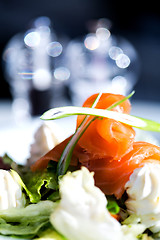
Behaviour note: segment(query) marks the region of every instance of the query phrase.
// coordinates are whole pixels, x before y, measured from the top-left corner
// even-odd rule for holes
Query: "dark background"
[[[136,99],[141,100],[160,101],[160,96],[159,92],[160,88],[160,12],[158,2],[150,1],[143,2],[139,1],[97,0],[30,0],[26,1],[20,0],[0,0],[0,55],[1,59],[0,70],[0,99],[11,99],[11,96],[8,84],[4,77],[3,70],[2,55],[4,48],[9,40],[17,33],[25,30],[32,19],[41,16],[49,16],[56,31],[68,35],[71,39],[87,33],[87,22],[92,19],[108,18],[113,22],[112,33],[121,35],[130,41],[137,51],[140,59],[141,69],[139,79],[135,87],[136,92],[135,97]]]

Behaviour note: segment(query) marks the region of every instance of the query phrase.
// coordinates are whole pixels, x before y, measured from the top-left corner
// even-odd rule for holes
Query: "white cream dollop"
[[[91,173],[84,167],[80,170],[76,171],[72,173],[68,173],[61,179],[60,184],[60,190],[61,198],[60,202],[58,206],[51,216],[51,222],[56,229],[62,234],[66,237],[71,240],[83,240],[81,239],[90,240],[117,240],[125,239],[121,236],[123,235],[120,223],[115,219],[111,216],[106,207],[107,203],[106,197],[101,191],[101,190],[94,185],[93,173]]]
[[[23,192],[22,194],[22,189],[20,185],[12,174],[13,173],[6,170],[0,170],[0,210],[5,210],[11,208],[20,208],[25,206],[25,198]]]
[[[30,157],[28,161],[29,165],[33,164],[36,161],[50,150],[58,144],[63,140],[62,135],[62,133],[59,127],[55,124],[43,123],[37,130],[34,135],[34,141],[30,148]]]
[[[156,163],[147,163],[142,167],[134,170],[134,171],[131,175],[129,180],[126,184],[125,186],[128,197],[127,201],[125,203],[130,214],[134,214],[140,217],[142,223],[146,225],[147,228],[150,228],[151,231],[156,232],[160,231],[160,164]]]

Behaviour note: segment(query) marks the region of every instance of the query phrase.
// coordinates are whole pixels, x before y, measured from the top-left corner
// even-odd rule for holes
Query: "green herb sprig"
[[[85,131],[90,124],[94,119],[90,119],[92,120],[88,121],[89,116],[86,116],[83,120],[79,127],[77,129],[68,143],[65,148],[58,162],[57,169],[57,174],[58,176],[63,175],[65,174],[69,166],[71,159],[73,151],[78,141]],[[99,100],[102,94],[100,93],[95,100],[92,106],[92,108],[95,107]]]
[[[160,123],[147,119],[131,115],[123,113],[115,112],[116,111],[111,111],[107,109],[101,109],[84,107],[66,106],[68,107],[64,107],[56,108],[52,109],[44,113],[41,117],[42,120],[53,120],[67,117],[75,115],[87,115],[94,116],[102,118],[109,118],[120,122],[133,127],[138,128],[142,130],[151,131],[160,132]]]

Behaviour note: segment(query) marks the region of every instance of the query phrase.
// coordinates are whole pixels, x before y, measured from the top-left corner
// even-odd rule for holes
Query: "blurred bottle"
[[[39,17],[33,21],[30,29],[24,33],[20,33],[15,36],[10,40],[5,49],[3,54],[4,66],[5,74],[6,78],[10,85],[13,98],[13,110],[15,115],[17,119],[25,119],[31,116],[35,116],[40,115],[54,105],[57,106],[58,96],[60,100],[61,99],[66,100],[65,88],[66,88],[63,81],[58,81],[55,77],[55,71],[58,66],[59,68],[59,58],[63,51],[62,45],[59,41],[57,36],[51,26],[50,18],[46,17]]]
[[[68,45],[66,51],[66,63],[71,72],[70,81],[70,88],[72,99],[72,103],[75,105],[81,105],[87,97],[94,93],[101,92],[99,91],[118,93],[126,95],[132,90],[137,81],[139,73],[139,60],[136,52],[134,48],[131,43],[124,38],[119,36],[112,35],[110,30],[111,26],[111,22],[107,19],[101,19],[90,24],[90,33],[83,37],[78,39],[72,40]]]

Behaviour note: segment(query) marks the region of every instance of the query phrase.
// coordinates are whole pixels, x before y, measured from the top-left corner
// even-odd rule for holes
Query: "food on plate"
[[[28,160],[28,164],[30,165],[32,164],[51,149],[61,142],[61,134],[57,132],[59,131],[60,133],[60,130],[56,124],[52,124],[44,123],[39,126],[34,135],[34,142],[31,144],[30,149],[30,156]]]
[[[89,126],[80,139],[78,143],[86,151],[93,154],[95,157],[99,158],[118,159],[124,155],[131,150],[135,135],[135,132],[132,127],[125,125],[124,124],[114,120],[105,118],[106,119],[97,119]],[[101,97],[97,104],[94,108],[106,109],[114,104],[119,101],[123,99],[123,95],[115,95],[117,94],[104,93]],[[127,100],[110,110],[115,111],[122,113],[130,113],[131,107],[129,100]],[[95,93],[84,102],[83,107],[91,107],[97,96]],[[77,119],[77,125],[79,126],[85,116],[79,115]]]
[[[9,202],[12,198],[20,204],[9,204],[0,210],[0,235],[20,237],[30,239],[79,240],[83,239],[88,240],[100,239],[101,240],[134,240],[139,239],[143,240],[158,239],[160,235],[160,147],[144,141],[136,141],[136,132],[134,126],[144,130],[152,130],[160,131],[160,124],[153,121],[135,117],[130,115],[131,105],[128,99],[131,95],[126,97],[118,94],[103,93],[93,95],[86,100],[82,108],[60,108],[49,111],[45,116],[47,120],[59,118],[77,114],[77,127],[74,134],[57,144],[51,149],[47,146],[47,153],[43,152],[44,156],[41,156],[43,148],[48,142],[48,138],[44,134],[45,124],[38,129],[35,139],[34,151],[30,151],[33,158],[32,153],[40,154],[38,161],[34,159],[31,166],[28,165],[24,166],[16,164],[7,154],[0,159],[3,164],[3,169],[12,169],[10,170],[0,170],[0,178],[5,179],[0,186],[4,190],[5,194],[1,193],[1,199],[5,202],[6,196],[12,196]],[[51,132],[49,132],[47,136],[51,136]],[[14,184],[16,185],[14,192]]]
[[[0,169],[0,181],[1,185],[0,190],[0,210],[3,210],[13,208],[13,207],[20,208],[24,207],[26,202],[25,201],[25,197],[23,193],[22,192],[22,188],[17,181],[14,175],[13,171],[9,171]]]
[[[158,232],[160,228],[160,173],[160,164],[158,163],[152,164],[152,158],[150,163],[146,163],[143,167],[135,169],[129,180],[126,185],[126,190],[128,197],[127,201],[125,203],[126,206],[130,215],[132,216],[134,215],[140,218],[142,223],[143,223],[153,232]]]
[[[133,143],[133,149],[128,153],[120,159],[117,161],[108,161],[105,159],[97,160],[102,162],[99,165],[94,162],[90,161],[88,165],[89,170],[95,172],[95,179],[97,186],[99,186],[103,192],[104,192],[108,195],[112,195],[113,194],[118,198],[122,197],[123,194],[125,190],[125,185],[133,171],[133,170],[142,166],[147,162],[153,162],[153,163],[160,160],[160,148],[152,144],[143,142],[137,142]]]
[[[103,239],[122,239],[122,235],[123,236],[120,223],[112,217],[106,207],[107,203],[107,200],[105,196],[94,184],[93,173],[90,173],[84,166],[81,170],[75,171],[72,173],[68,173],[64,176],[60,182],[60,189],[61,199],[59,204],[51,216],[51,222],[56,229],[65,236],[69,239],[80,239]]]

